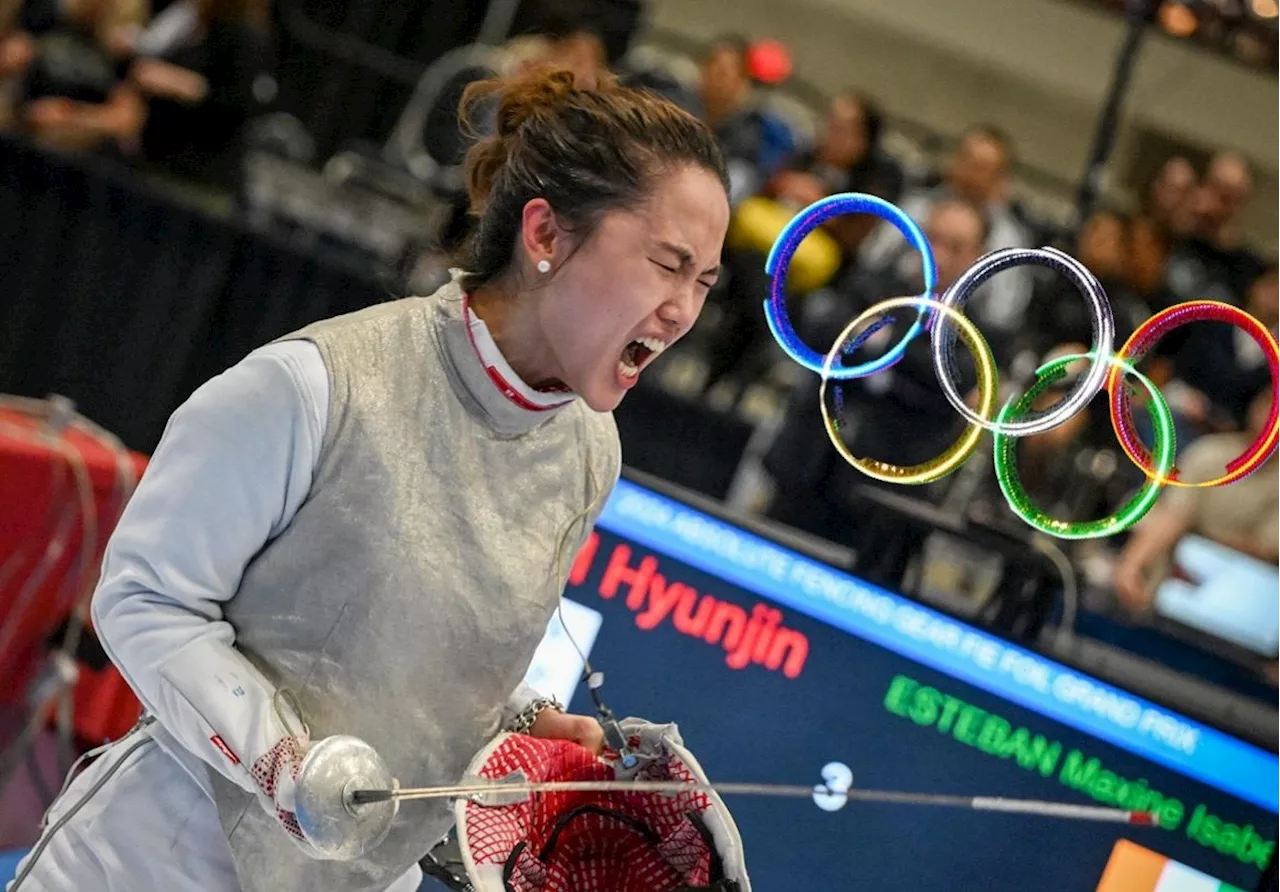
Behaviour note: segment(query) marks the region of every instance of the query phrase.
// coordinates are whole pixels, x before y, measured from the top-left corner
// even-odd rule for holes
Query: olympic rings
[[[1069,539],[1101,538],[1124,531],[1139,521],[1151,508],[1173,466],[1175,447],[1172,415],[1162,395],[1152,382],[1119,357],[1107,357],[1099,364],[1097,354],[1074,354],[1055,359],[1037,370],[1037,379],[1024,395],[1007,403],[1000,413],[999,420],[1003,422],[1026,411],[1035,399],[1051,385],[1065,377],[1067,365],[1084,358],[1092,361],[1091,367],[1114,368],[1115,372],[1132,374],[1152,397],[1147,405],[1156,433],[1156,476],[1147,479],[1137,493],[1113,514],[1099,521],[1067,522],[1048,517],[1035,506],[1021,484],[1016,468],[1015,439],[1001,430],[994,433],[994,459],[998,483],[1011,509],[1033,528],[1058,538]]]
[[[1109,536],[1129,528],[1148,512],[1164,485],[1203,487],[1229,484],[1252,472],[1275,453],[1280,438],[1280,348],[1270,330],[1241,310],[1215,301],[1192,301],[1164,310],[1142,324],[1114,356],[1114,321],[1106,293],[1095,277],[1077,260],[1055,249],[1004,249],[986,254],[940,296],[935,296],[936,267],[928,240],[905,212],[888,202],[859,192],[829,196],[801,211],[781,233],[767,259],[766,270],[772,277],[770,297],[764,302],[766,320],[777,343],[792,360],[821,375],[820,406],[827,434],[840,455],[859,472],[888,483],[921,484],[935,481],[954,471],[972,455],[984,429],[994,433],[994,458],[997,481],[1011,509],[1036,530],[1061,538],[1082,539]],[[1264,350],[1270,370],[1273,401],[1266,428],[1242,454],[1227,465],[1225,475],[1199,484],[1177,480],[1172,414],[1157,387],[1133,368],[1156,341],[1175,328],[1200,320],[1223,321],[1242,329]],[[922,256],[924,293],[917,297],[892,298],[876,304],[851,321],[824,358],[800,341],[786,314],[785,287],[788,267],[800,241],[822,222],[845,213],[870,213],[894,225]],[[995,362],[982,334],[962,312],[969,298],[985,281],[1002,271],[1025,264],[1045,266],[1068,277],[1089,303],[1094,341],[1089,353],[1062,357],[1042,366],[1027,393],[1006,403],[993,421],[990,416],[998,384]],[[855,457],[839,436],[840,419],[827,410],[826,395],[831,382],[867,377],[899,362],[910,342],[924,328],[930,329],[933,366],[948,401],[968,422],[964,433],[938,457],[913,466],[898,466],[886,461]],[[1014,456],[1016,438],[1050,431],[1082,411],[1106,387],[1112,424],[1126,454],[1142,469],[1147,479],[1137,493],[1109,517],[1094,521],[1064,522],[1044,515],[1032,502],[1019,481]],[[919,310],[909,329],[882,357],[859,365],[845,366],[842,361],[891,321],[888,310],[914,306]],[[1134,428],[1125,373],[1133,377],[1151,395],[1147,407],[1156,429],[1154,456],[1141,441]],[[975,358],[980,396],[977,411],[965,403],[955,382],[954,347],[958,337]],[[1033,402],[1049,387],[1065,377],[1067,364],[1086,359],[1091,365],[1060,401],[1048,409],[1032,411]],[[839,406],[842,392],[837,384],[834,395]],[[865,328],[846,344],[853,332],[865,324]]]
[[[786,273],[801,240],[818,226],[836,216],[858,213],[875,215],[895,226],[922,257],[924,291],[921,297],[928,297],[933,293],[936,282],[936,266],[930,244],[918,225],[897,206],[871,195],[859,193],[844,193],[826,197],[804,209],[785,227],[776,240],[767,260],[765,270],[772,277],[770,297],[764,303],[765,317],[770,330],[779,345],[790,358],[811,371],[820,373],[824,367],[823,356],[802,342],[792,326],[786,311]],[[927,310],[922,305],[918,317],[899,342],[877,360],[857,366],[834,368],[830,376],[843,380],[865,377],[890,367],[900,359],[909,343],[921,330]]]
[[[1090,354],[1096,357],[1087,375],[1078,380],[1068,394],[1051,408],[1034,412],[1025,420],[1014,422],[991,421],[974,412],[965,402],[955,383],[953,353],[955,336],[946,325],[949,317],[938,318],[936,322],[942,329],[932,340],[934,367],[948,402],[969,422],[1009,436],[1027,436],[1046,432],[1062,424],[1082,410],[1102,390],[1108,371],[1107,357],[1111,355],[1114,341],[1114,319],[1106,293],[1096,278],[1076,259],[1052,248],[1036,249],[1008,248],[988,253],[967,270],[939,299],[945,305],[962,310],[976,289],[996,274],[1014,267],[1028,264],[1046,266],[1066,276],[1090,304],[1093,341]]]
[[[1280,393],[1280,348],[1271,333],[1256,319],[1234,306],[1214,301],[1201,300],[1182,303],[1163,310],[1143,323],[1130,337],[1117,354],[1119,358],[1136,365],[1158,340],[1176,328],[1197,321],[1221,321],[1242,329],[1262,348],[1268,362],[1273,393]],[[1226,473],[1209,481],[1190,483],[1179,480],[1176,466],[1167,478],[1156,478],[1162,483],[1179,487],[1196,488],[1226,485],[1252,473],[1275,452],[1277,445],[1278,400],[1273,396],[1271,410],[1265,427],[1243,453],[1226,465]],[[1109,394],[1112,425],[1126,454],[1150,479],[1155,472],[1151,467],[1151,455],[1135,431],[1127,388],[1121,385],[1118,369],[1107,377],[1106,388]]]
[[[941,313],[955,323],[960,336],[973,357],[977,371],[979,398],[979,414],[989,418],[994,405],[998,377],[994,358],[988,345],[976,326],[959,312],[935,300],[919,297],[904,297],[885,300],[869,308],[846,326],[825,358],[821,372],[822,378],[819,394],[820,407],[827,432],[832,444],[848,463],[866,475],[882,481],[910,485],[930,483],[950,474],[966,461],[977,447],[982,431],[981,425],[970,423],[956,441],[937,457],[915,465],[901,466],[875,459],[855,457],[839,435],[839,421],[831,419],[826,403],[826,390],[838,356],[851,354],[870,334],[882,326],[874,324],[845,348],[844,343],[851,333],[864,323],[893,309],[912,306]]]

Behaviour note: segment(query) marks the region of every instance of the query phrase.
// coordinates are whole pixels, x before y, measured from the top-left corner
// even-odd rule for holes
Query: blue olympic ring
[[[788,356],[802,366],[818,374],[823,374],[825,356],[805,345],[792,326],[786,311],[786,273],[800,242],[818,226],[834,217],[858,213],[876,216],[897,228],[922,258],[924,292],[919,296],[928,298],[933,295],[937,277],[935,260],[928,240],[916,222],[897,206],[880,198],[865,193],[841,193],[823,198],[803,210],[792,219],[776,239],[766,263],[766,273],[772,277],[770,297],[764,302],[765,317],[773,337]],[[908,345],[924,326],[929,311],[922,306],[913,323],[900,340],[881,357],[859,365],[834,367],[825,372],[828,379],[845,380],[869,376],[888,368],[900,360]]]

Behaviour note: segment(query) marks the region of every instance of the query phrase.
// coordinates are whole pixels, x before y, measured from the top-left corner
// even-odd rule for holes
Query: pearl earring
[[[545,274],[549,272],[551,268],[551,264],[548,260],[544,259],[537,262],[536,268],[539,273]]]

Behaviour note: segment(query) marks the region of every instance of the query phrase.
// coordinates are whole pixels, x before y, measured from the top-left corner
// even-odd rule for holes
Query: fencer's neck
[[[469,293],[469,304],[472,312],[484,322],[503,357],[522,381],[537,390],[553,391],[563,389],[563,383],[559,380],[547,341],[536,316],[535,302],[499,286],[482,286]]]

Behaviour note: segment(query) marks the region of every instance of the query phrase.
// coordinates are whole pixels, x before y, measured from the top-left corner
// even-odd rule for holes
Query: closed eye
[[[687,267],[687,264],[683,266],[671,266],[649,257],[651,263],[669,273],[673,275],[681,275]],[[708,281],[700,279],[696,282],[709,291],[717,284],[718,278]]]

